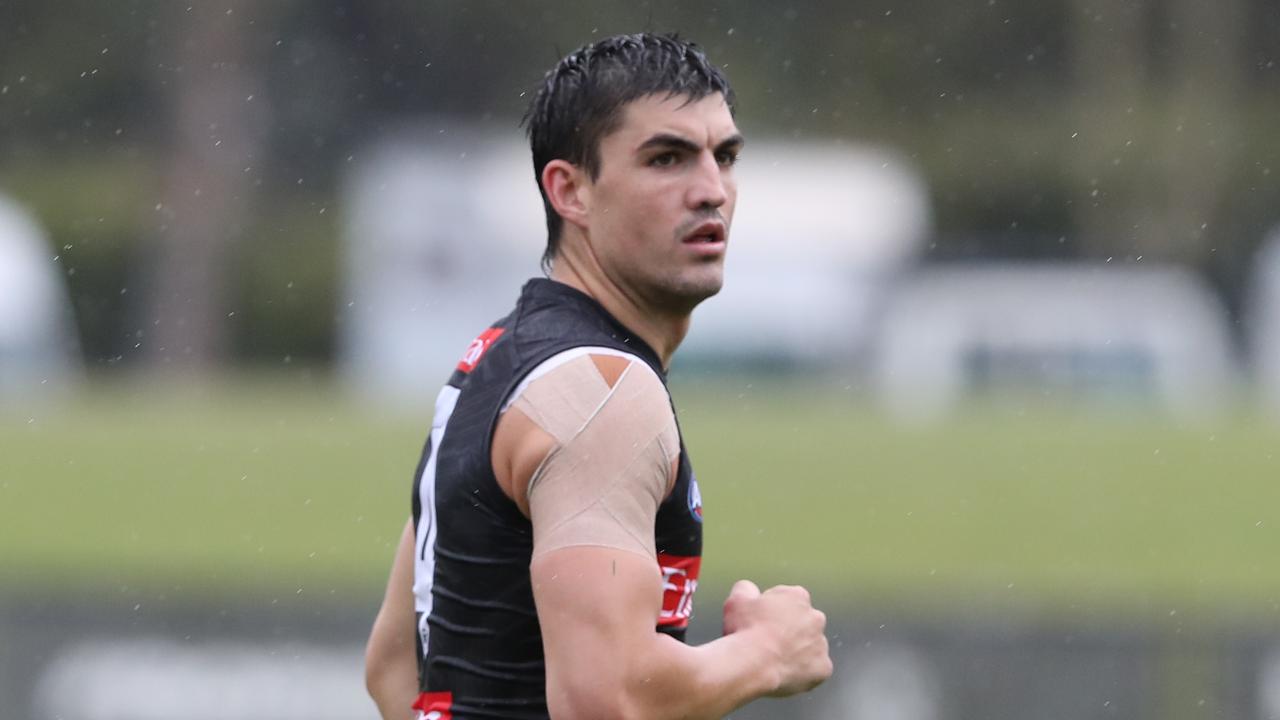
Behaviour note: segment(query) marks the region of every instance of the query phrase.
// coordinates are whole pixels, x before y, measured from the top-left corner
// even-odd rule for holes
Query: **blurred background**
[[[857,2],[270,2],[176,3],[0,0],[0,718],[372,718],[360,657],[403,521],[434,395],[474,333],[508,310],[524,278],[536,275],[546,231],[519,120],[544,71],[566,52],[609,33],[675,30],[701,44],[732,80],[747,141],[725,291],[700,309],[670,378],[707,507],[707,561],[692,632],[704,641],[719,633],[719,603],[734,579],[806,584],[829,615],[836,677],[811,696],[754,704],[734,716],[919,720],[1022,718],[1280,718],[1280,485],[1276,484],[1280,372],[1280,6],[1270,0],[913,0]]]

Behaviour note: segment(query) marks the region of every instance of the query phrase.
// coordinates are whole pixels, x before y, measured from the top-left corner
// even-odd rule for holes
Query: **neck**
[[[571,286],[596,300],[615,318],[649,345],[658,355],[664,368],[668,368],[673,354],[687,333],[690,322],[690,313],[674,313],[657,308],[634,293],[629,293],[623,288],[612,282],[601,272],[589,272],[563,253],[554,260],[549,279]]]

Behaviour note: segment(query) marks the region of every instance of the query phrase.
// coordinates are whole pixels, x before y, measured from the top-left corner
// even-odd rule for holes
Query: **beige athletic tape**
[[[578,346],[556,354],[541,363],[528,374],[508,397],[502,406],[500,412],[505,412],[532,382],[563,364],[582,356],[588,355],[618,357],[641,362],[633,353],[627,353],[611,348],[599,346]],[[651,372],[647,365],[642,366]]]
[[[654,523],[658,507],[669,490],[671,468],[679,452],[678,433],[666,390],[656,375],[640,361],[634,359],[611,389],[588,356],[572,359],[531,383],[512,404],[558,441],[529,481],[529,503],[533,523],[535,556],[562,547],[589,545],[614,547],[655,557]]]
[[[588,420],[594,415],[611,393],[611,389],[589,356],[581,356],[566,362],[530,384],[513,403],[542,429],[554,437],[560,445],[564,445],[580,432]]]

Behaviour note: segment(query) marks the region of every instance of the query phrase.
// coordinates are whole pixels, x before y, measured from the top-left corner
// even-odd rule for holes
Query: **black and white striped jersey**
[[[480,334],[469,347],[437,399],[432,427],[414,480],[413,513],[416,534],[414,594],[417,614],[420,680],[419,717],[432,720],[547,719],[543,650],[529,575],[532,546],[532,526],[497,484],[490,460],[490,442],[502,405],[524,378],[546,360],[573,348],[600,348],[631,355],[649,365],[665,381],[660,360],[651,348],[606,312],[594,299],[564,284],[541,278],[527,282],[513,312]],[[702,537],[701,497],[682,441],[676,484],[658,511],[654,538],[664,579],[663,607],[656,630],[684,640],[700,568]]]

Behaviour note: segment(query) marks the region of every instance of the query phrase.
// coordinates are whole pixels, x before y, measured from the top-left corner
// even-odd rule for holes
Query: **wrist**
[[[777,640],[768,630],[760,626],[755,626],[740,630],[722,638],[729,646],[730,651],[745,663],[744,683],[754,697],[772,695],[780,689],[783,683],[782,668],[778,658]]]

